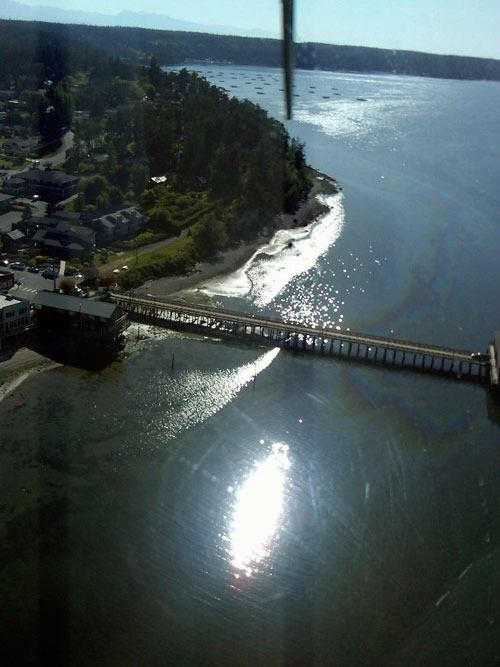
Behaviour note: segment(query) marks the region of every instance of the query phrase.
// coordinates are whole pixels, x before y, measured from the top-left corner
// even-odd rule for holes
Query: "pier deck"
[[[165,301],[152,298],[140,298],[122,294],[111,293],[110,298],[128,312],[132,319],[173,328],[232,338],[248,339],[293,350],[359,360],[417,371],[433,373],[489,383],[493,385],[498,385],[498,349],[495,342],[491,343],[488,354],[478,360],[471,351],[330,328],[317,328],[201,305],[192,305],[177,301]]]

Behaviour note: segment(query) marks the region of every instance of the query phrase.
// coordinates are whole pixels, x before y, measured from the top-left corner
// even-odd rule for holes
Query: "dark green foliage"
[[[232,98],[203,78],[184,69],[177,73],[162,71],[156,58],[150,58],[149,67],[138,67],[104,55],[82,49],[77,40],[67,40],[70,26],[61,26],[54,42],[54,55],[49,57],[51,26],[44,25],[40,35],[43,57],[36,75],[11,56],[18,88],[27,111],[23,113],[45,137],[71,125],[75,138],[65,168],[81,175],[79,196],[71,203],[72,210],[82,212],[87,223],[100,216],[128,205],[142,205],[148,218],[147,227],[154,238],[179,237],[167,254],[146,253],[127,280],[150,277],[185,270],[198,260],[212,257],[233,242],[257,236],[281,211],[294,211],[309,191],[310,183],[302,145],[290,138],[284,126],[253,103]],[[39,87],[40,72],[58,69],[58,76]],[[63,45],[68,58],[66,70],[56,64]],[[151,176],[165,176],[165,183],[153,183]],[[30,27],[23,41],[30,44]],[[79,111],[72,122],[74,104]]]
[[[291,140],[282,124],[268,116],[264,110],[249,101],[241,102],[227,95],[196,74],[182,70],[178,74],[170,73],[162,75],[154,92],[155,101],[146,105],[144,117],[145,150],[152,173],[166,176],[179,190],[194,189],[207,189],[211,200],[227,203],[238,201],[243,210],[257,210],[275,214],[284,211],[293,211],[309,190],[303,147],[300,143]]]
[[[194,248],[197,255],[200,259],[208,258],[214,255],[219,251],[226,249],[229,242],[229,237],[223,220],[212,213],[206,216],[193,228],[192,237]]]
[[[70,72],[85,70],[101,62],[100,51],[114,58],[115,65],[102,71],[102,80],[107,79],[112,69],[113,76],[127,79],[128,64],[122,61],[120,66],[116,65],[118,57],[140,64],[153,63],[152,55],[160,65],[181,63],[188,59],[209,59],[232,62],[236,64],[282,67],[281,41],[277,40],[137,28],[52,24],[48,23],[0,20],[0,43],[3,47],[0,62],[0,81],[6,81],[14,71],[39,81],[46,78],[56,81],[62,80]],[[295,54],[296,66],[303,69],[320,69],[334,71],[373,71],[447,78],[500,80],[500,62],[493,59],[438,55],[406,51],[313,43],[296,44]],[[156,69],[154,67],[151,76],[154,86]]]

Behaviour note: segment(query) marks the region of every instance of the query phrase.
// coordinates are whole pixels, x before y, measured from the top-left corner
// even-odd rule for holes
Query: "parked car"
[[[58,270],[53,267],[47,267],[42,273],[42,277],[48,279],[56,279],[58,276]]]
[[[471,353],[471,358],[478,361],[489,361],[490,357],[488,353],[474,352],[476,353]]]
[[[38,267],[33,266],[29,266],[27,269],[28,272],[36,274],[40,271]]]
[[[10,265],[13,270],[17,270],[21,271],[25,270],[26,266],[24,263],[20,262],[14,262]]]

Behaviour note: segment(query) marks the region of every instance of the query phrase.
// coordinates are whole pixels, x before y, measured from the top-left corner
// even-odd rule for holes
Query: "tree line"
[[[179,64],[188,59],[211,59],[245,65],[280,67],[282,63],[281,44],[279,40],[136,28],[54,24],[38,22],[0,20],[0,42],[2,46],[2,59],[0,63],[0,80],[10,72],[14,62],[20,70],[30,71],[38,63],[43,62],[46,73],[50,72],[50,78],[62,78],[75,67],[81,69],[96,61],[100,52],[136,63],[146,63],[153,54],[161,64]],[[388,49],[313,43],[302,43],[296,45],[296,64],[298,68],[336,71],[381,72],[456,79],[500,80],[500,61],[494,59],[441,55]]]

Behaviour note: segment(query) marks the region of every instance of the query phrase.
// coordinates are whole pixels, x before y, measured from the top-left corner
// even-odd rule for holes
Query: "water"
[[[138,341],[135,327],[127,344],[127,359],[98,374],[63,368],[33,376],[0,404],[2,424],[2,637],[5,650],[15,648],[22,664],[33,664],[35,654],[56,647],[70,664],[175,665],[493,665],[498,663],[498,533],[500,410],[484,387],[204,339],[143,328]],[[299,231],[290,250],[280,237],[241,272],[210,285],[214,300],[228,306],[306,321],[482,350],[498,326],[500,227],[498,223],[499,88],[495,84],[308,72],[297,74],[295,117],[289,131],[305,140],[310,163],[337,178],[344,188],[331,213],[308,234]],[[275,116],[282,114],[281,80],[274,70],[212,67],[210,76],[261,103]]]

